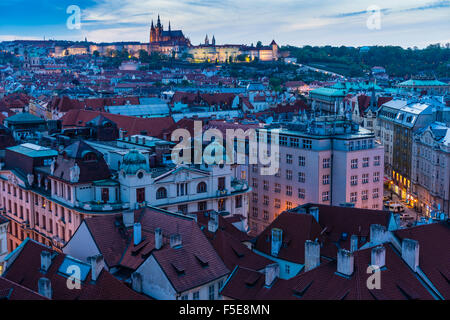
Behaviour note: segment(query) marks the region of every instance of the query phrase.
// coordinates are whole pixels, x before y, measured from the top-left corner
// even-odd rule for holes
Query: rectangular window
[[[286,163],[288,164],[292,164],[292,155],[290,154],[286,154]]]
[[[379,190],[378,188],[374,188],[373,191],[373,199],[375,199],[379,198]]]
[[[274,207],[276,208],[280,208],[281,207],[281,203],[280,199],[275,199],[274,202]]]
[[[358,167],[358,159],[352,159],[351,162],[351,168],[353,169],[357,169]]]
[[[323,185],[328,185],[330,182],[330,176],[328,175],[323,175],[322,179]]]
[[[286,195],[288,196],[292,196],[292,186],[286,186]]]
[[[330,168],[330,158],[324,158],[323,161],[323,168]]]
[[[210,285],[209,288],[209,300],[215,300],[215,287],[214,285]]]
[[[350,181],[351,186],[356,186],[358,183],[358,177],[357,175],[353,175],[352,177],[351,175],[351,183]]]
[[[305,198],[305,189],[303,188],[299,188],[298,191],[298,198],[303,199]]]
[[[374,159],[374,166],[380,166],[380,156],[375,156]]]
[[[357,192],[352,192],[350,195],[350,202],[356,203],[357,201]]]
[[[258,180],[256,178],[252,178],[252,186],[253,188],[257,188],[258,186]]]
[[[374,182],[378,182],[380,179],[380,172],[374,172],[373,181]]]
[[[368,200],[368,190],[364,190],[362,191],[362,195],[361,197],[363,201],[366,200]]]
[[[197,292],[193,292],[193,299],[191,300],[199,300],[199,291],[195,291]]]
[[[252,216],[255,218],[259,217],[258,216],[258,208],[253,207],[252,210]]]
[[[202,202],[198,202],[198,211],[203,211],[207,210],[207,202],[205,201],[200,201]],[[237,197],[236,199],[236,205],[237,203]]]
[[[304,167],[306,163],[306,160],[304,156],[299,156],[298,160],[299,162],[299,166],[303,166]]]
[[[235,204],[235,208],[241,208],[242,206],[242,195],[237,195],[239,196],[236,196]],[[206,207],[205,205],[205,209],[206,211]],[[205,203],[206,205],[206,202]]]
[[[269,190],[269,181],[265,180],[263,182],[263,189],[265,190]]]
[[[299,139],[297,138],[290,138],[290,146],[294,148],[298,148],[299,146]]]
[[[264,220],[269,220],[269,212],[266,210],[263,211],[263,216]]]
[[[145,201],[145,188],[139,188],[137,189],[136,190],[136,201],[139,203],[141,203]],[[107,188],[104,189],[108,190],[108,194],[107,195],[109,200],[109,189]],[[102,191],[102,200],[105,201],[103,197],[103,188]],[[105,198],[106,200],[106,196],[105,194]]]
[[[298,182],[303,183],[305,183],[305,173],[303,172],[298,172]]]
[[[267,206],[269,203],[269,197],[265,195],[263,197],[263,204]]]
[[[365,167],[369,167],[369,159],[368,157],[364,157],[363,159],[363,163],[362,166]]]
[[[286,179],[288,180],[292,180],[292,170],[286,170]]]
[[[286,201],[286,210],[289,210],[293,208],[292,202],[288,201]]]
[[[275,183],[275,190],[274,188],[275,193],[280,193],[281,191],[281,185],[279,183]]]
[[[329,192],[327,191],[323,192],[322,193],[322,201],[329,201]]]
[[[258,194],[254,192],[252,194],[252,201],[253,203],[257,203],[258,201]]]
[[[312,149],[312,140],[307,139],[303,139],[303,149]]]
[[[369,181],[369,174],[362,174],[362,184],[367,184]]]

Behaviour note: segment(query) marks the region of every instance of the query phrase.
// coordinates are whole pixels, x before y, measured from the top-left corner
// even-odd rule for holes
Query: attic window
[[[254,286],[257,282],[260,279],[261,275],[260,273],[253,273],[245,280],[245,284],[250,287]]]
[[[209,264],[209,263],[205,258],[198,255],[195,255],[196,258],[200,264],[203,268],[207,267]]]
[[[313,282],[314,281],[310,281],[310,282],[303,287],[304,288],[300,288],[298,287],[294,288],[294,295],[298,297],[302,297],[311,286]]]
[[[97,160],[97,156],[92,152],[90,152],[86,154],[83,159],[86,162],[91,161],[95,161]]]
[[[176,273],[180,276],[185,274],[185,272],[184,268],[179,265],[175,264],[176,263],[171,263],[172,267],[175,269]]]

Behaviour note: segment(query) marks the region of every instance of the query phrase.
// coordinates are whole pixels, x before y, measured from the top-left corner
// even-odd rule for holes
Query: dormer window
[[[97,161],[97,157],[95,153],[91,152],[87,153],[83,158],[83,161],[88,162],[93,161]]]

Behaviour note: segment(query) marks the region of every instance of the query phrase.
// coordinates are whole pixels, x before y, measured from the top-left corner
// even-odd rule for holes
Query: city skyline
[[[96,42],[129,41],[148,42],[148,31],[151,23],[160,14],[163,25],[167,28],[170,19],[172,28],[182,29],[194,45],[201,43],[207,33],[210,38],[214,35],[219,45],[232,43],[247,44],[259,42],[268,43],[274,38],[279,45],[339,45],[354,46],[377,45],[399,45],[403,47],[425,47],[431,43],[450,43],[450,35],[440,32],[449,28],[448,15],[450,8],[450,1],[398,1],[394,4],[384,1],[373,2],[365,1],[355,4],[348,1],[342,1],[338,4],[324,0],[320,4],[287,0],[259,4],[252,0],[242,3],[232,0],[176,1],[158,0],[154,1],[108,0],[81,0],[76,3],[64,0],[55,5],[49,1],[32,2],[27,0],[4,0],[0,5],[0,12],[9,13],[1,19],[0,41],[28,39],[50,39],[80,41],[86,39]],[[70,5],[77,5],[81,10],[81,29],[67,29],[66,23],[71,14],[65,12]],[[368,28],[368,20],[375,16],[369,10],[378,7],[380,16],[379,25],[372,28]]]

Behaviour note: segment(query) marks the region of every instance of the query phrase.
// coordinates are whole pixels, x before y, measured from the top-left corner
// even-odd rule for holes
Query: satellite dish
[[[269,116],[271,117],[268,117],[265,121],[266,124],[271,124],[273,121],[273,117]]]

